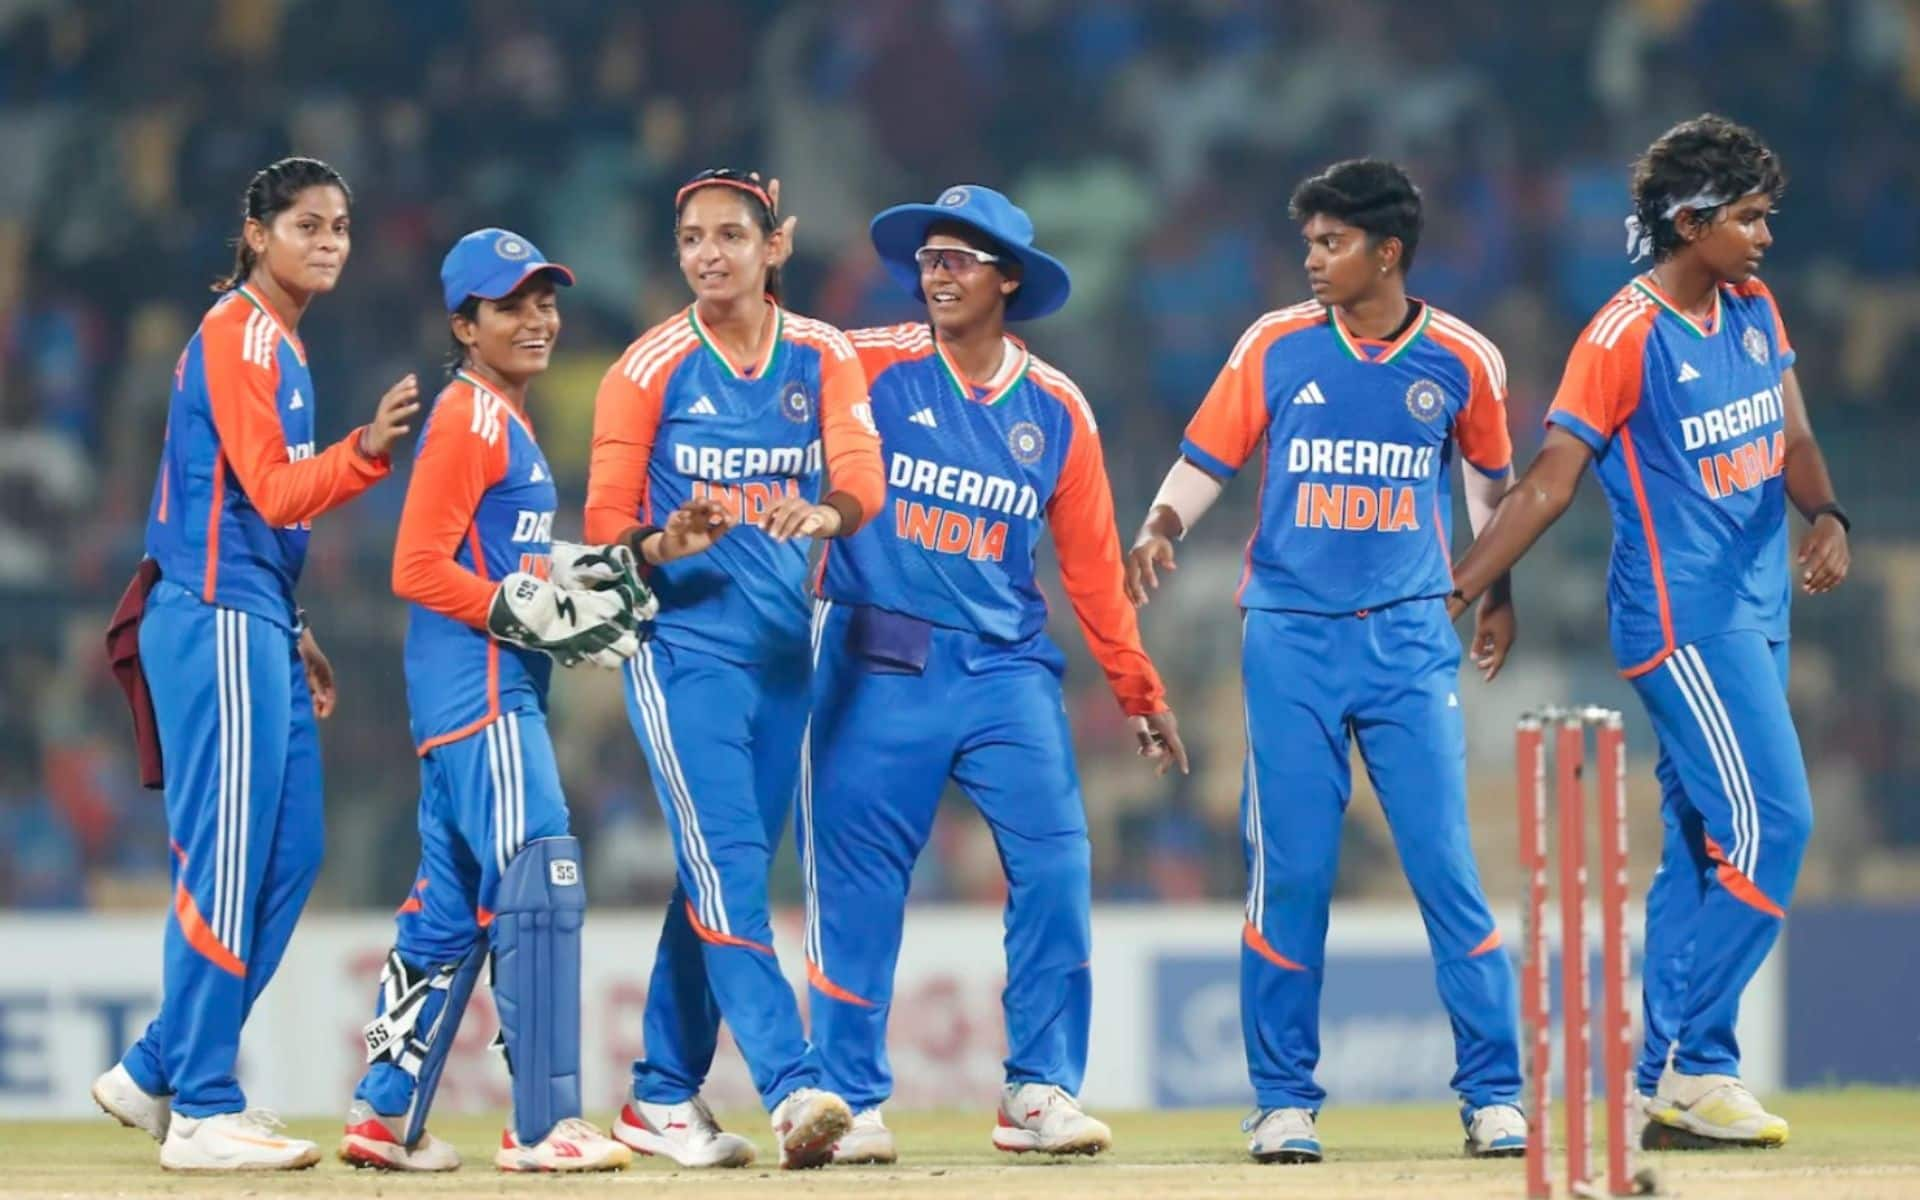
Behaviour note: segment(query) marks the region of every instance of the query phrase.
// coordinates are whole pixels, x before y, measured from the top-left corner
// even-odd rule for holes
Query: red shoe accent
[[[1042,1115],[1043,1110],[1039,1109],[1029,1109],[1025,1115],[1025,1119],[1030,1120],[1036,1119]]]
[[[996,1111],[997,1123],[1000,1127],[1009,1128],[1021,1128],[1012,1121],[1003,1109]]]
[[[576,1144],[565,1141],[558,1141],[553,1148],[555,1154],[561,1157],[578,1158],[582,1156],[582,1152]]]
[[[501,1149],[506,1150],[514,1149],[518,1148],[518,1144],[511,1131],[512,1130],[503,1130],[501,1138]]]
[[[347,1135],[385,1143],[398,1147],[402,1145],[381,1119],[374,1117],[355,1125],[346,1127],[345,1131]]]
[[[651,1132],[657,1132],[637,1111],[631,1102],[624,1104],[619,1119],[624,1123]]]

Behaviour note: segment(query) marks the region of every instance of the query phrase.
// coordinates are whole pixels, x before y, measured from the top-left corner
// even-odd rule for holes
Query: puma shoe
[[[991,1137],[996,1149],[1014,1153],[1036,1152],[1054,1155],[1095,1155],[1112,1147],[1112,1136],[1108,1125],[1084,1113],[1076,1099],[1060,1087],[1038,1083],[1006,1084]]]
[[[749,1166],[756,1158],[755,1148],[747,1138],[721,1129],[708,1106],[697,1096],[681,1103],[659,1104],[630,1100],[622,1109],[611,1130],[613,1137],[641,1155],[665,1157],[686,1168],[728,1168]]]
[[[347,1115],[343,1137],[337,1151],[339,1159],[354,1167],[413,1172],[442,1172],[456,1170],[461,1164],[461,1158],[451,1145],[424,1131],[413,1147],[404,1144],[404,1125],[401,1118],[388,1118],[377,1113],[364,1100],[355,1100]]]

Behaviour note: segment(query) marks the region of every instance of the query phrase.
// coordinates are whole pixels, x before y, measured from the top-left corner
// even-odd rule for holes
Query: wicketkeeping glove
[[[557,541],[551,544],[552,581],[563,589],[600,590],[624,586],[634,594],[633,612],[637,623],[652,620],[657,614],[659,606],[656,597],[640,576],[636,559],[630,548],[623,544],[587,545]]]
[[[565,588],[522,571],[506,575],[492,600],[487,623],[488,631],[499,640],[548,653],[566,667],[587,659],[605,667],[615,667],[638,651],[633,593],[619,582],[600,590]]]

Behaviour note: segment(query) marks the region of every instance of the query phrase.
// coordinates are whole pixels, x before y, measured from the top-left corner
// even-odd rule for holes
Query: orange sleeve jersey
[[[489,425],[480,418],[475,388],[458,378],[438,399],[417,448],[396,540],[391,582],[396,596],[476,629],[484,629],[497,580],[489,580],[475,568],[468,545],[482,495],[506,476],[510,447],[498,420]],[[469,551],[467,564],[458,561],[463,550]]]
[[[751,526],[772,504],[794,495],[817,503],[835,490],[857,502],[862,520],[871,520],[882,505],[884,472],[858,357],[844,334],[828,324],[775,308],[775,332],[761,361],[743,367],[720,352],[692,306],[638,338],[608,371],[597,394],[585,522],[587,541],[610,542],[638,525],[657,524],[692,497],[717,500],[740,524],[708,551],[654,568],[649,576],[662,605],[655,636],[747,664],[807,651],[810,614],[805,596],[809,539],[778,543]]]
[[[422,432],[396,541],[392,577],[395,593],[410,603],[405,662],[411,726],[419,753],[472,735],[508,710],[544,711],[553,661],[546,654],[495,641],[486,631],[487,616],[500,579],[517,571],[545,578],[550,572],[552,523],[558,499],[551,472],[524,412],[475,376],[462,372],[440,394]]]
[[[922,323],[855,331],[850,336],[869,377],[874,416],[886,454],[885,509],[859,535],[831,545],[820,582],[821,595],[836,602],[885,609],[1009,645],[1044,638],[1047,609],[1033,572],[1039,540],[1049,531],[1054,538],[1065,588],[1090,647],[1122,706],[1131,715],[1164,710],[1164,688],[1141,644],[1133,610],[1124,597],[1122,559],[1097,428],[1086,400],[1068,378],[1009,337],[1000,372],[984,382],[967,380]]]
[[[199,593],[205,602],[244,610],[291,627],[297,616],[292,592],[303,567],[311,519],[356,497],[389,472],[387,457],[370,458],[358,452],[359,428],[317,454],[314,439],[316,401],[302,346],[245,286],[220,299],[208,313],[176,365],[164,444],[147,527],[146,549],[166,577]]]
[[[1618,666],[1631,677],[1652,671],[1680,646],[1733,630],[1757,630],[1774,642],[1787,638],[1790,590],[1786,536],[1784,375],[1796,359],[1777,304],[1760,279],[1718,288],[1705,323],[1682,311],[1645,274],[1631,282],[1598,312],[1574,344],[1547,421],[1587,444],[1613,516],[1614,538],[1608,585],[1610,631]]]
[[[1501,478],[1511,469],[1512,448],[1506,424],[1504,360],[1492,342],[1459,318],[1416,299],[1403,329],[1389,341],[1352,334],[1333,311],[1311,301],[1264,315],[1243,334],[1188,426],[1181,454],[1214,477],[1228,478],[1257,457],[1262,471],[1257,523],[1249,542],[1238,600],[1243,607],[1335,615],[1370,610],[1403,600],[1445,596],[1450,590],[1451,457],[1457,452],[1480,473]]]
[[[1041,389],[1054,396],[1069,412],[1073,430],[1065,461],[1046,511],[1065,590],[1092,655],[1100,665],[1125,713],[1144,715],[1166,710],[1164,685],[1142,645],[1135,609],[1124,593],[1124,563],[1102,446],[1090,407],[1078,388],[1062,373],[1036,359],[1032,374]]]

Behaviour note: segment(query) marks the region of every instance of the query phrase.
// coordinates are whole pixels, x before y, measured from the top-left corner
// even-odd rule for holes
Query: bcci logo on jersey
[[[1044,434],[1036,424],[1025,420],[1014,425],[1009,431],[1008,440],[1009,449],[1015,459],[1023,465],[1032,465],[1038,462],[1044,454],[1045,446]]]
[[[1409,412],[1417,419],[1431,424],[1444,410],[1444,400],[1438,384],[1428,379],[1420,379],[1411,385],[1406,394],[1406,404]]]
[[[1758,327],[1749,327],[1742,336],[1742,345],[1748,356],[1757,364],[1764,365],[1769,361],[1770,351],[1765,334]]]
[[[788,419],[796,423],[804,423],[809,419],[811,411],[810,400],[804,387],[797,384],[785,393],[781,401],[781,412]]]

